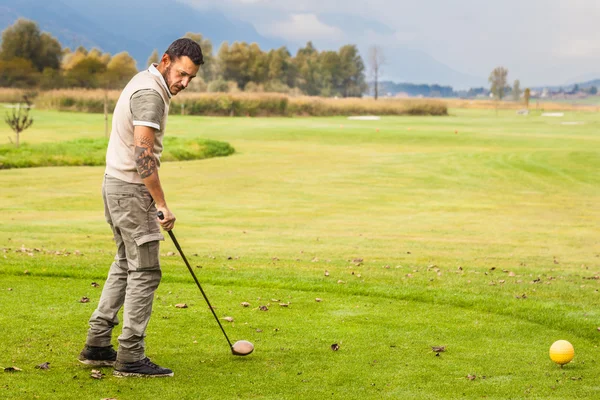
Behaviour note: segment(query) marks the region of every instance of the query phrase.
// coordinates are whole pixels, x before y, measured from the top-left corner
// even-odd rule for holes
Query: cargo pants
[[[86,345],[103,347],[111,344],[112,329],[119,323],[118,312],[123,307],[123,325],[122,332],[118,339],[119,343],[117,360],[121,362],[134,362],[145,358],[145,332],[151,315],[154,293],[161,281],[161,272],[159,260],[159,241],[164,240],[156,217],[157,211],[153,200],[145,185],[125,182],[105,174],[102,190],[106,220],[112,229],[117,249],[116,255],[109,271],[98,306],[90,318]]]

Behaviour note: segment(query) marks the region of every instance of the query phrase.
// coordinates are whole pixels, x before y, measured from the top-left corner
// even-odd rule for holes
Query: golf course
[[[511,110],[449,108],[447,116],[382,116],[380,120],[350,120],[345,117],[216,117],[169,115],[166,136],[185,141],[204,140],[227,143],[235,150],[232,154],[188,161],[164,161],[159,172],[167,202],[177,217],[174,233],[230,339],[252,341],[255,352],[243,358],[232,355],[227,342],[169,236],[161,244],[162,277],[146,337],[147,355],[155,362],[174,371],[173,379],[117,379],[107,367],[96,373],[76,360],[85,343],[89,317],[96,307],[115,251],[111,230],[105,220],[101,193],[103,165],[0,169],[0,399],[548,399],[600,399],[600,173],[600,113],[569,110],[561,116],[544,116],[541,109],[522,116]],[[32,147],[86,139],[104,140],[104,115],[33,109],[33,126],[21,133],[21,144]],[[549,347],[557,340],[568,340],[576,350],[573,360],[562,367],[549,358]],[[6,124],[0,125],[0,161],[14,134]],[[120,324],[112,337],[116,349]]]

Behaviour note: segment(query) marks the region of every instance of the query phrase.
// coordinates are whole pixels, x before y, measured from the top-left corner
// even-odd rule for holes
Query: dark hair
[[[204,64],[202,51],[198,43],[188,38],[180,38],[171,43],[167,50],[164,53],[168,55],[174,60],[178,59],[179,57],[186,56],[190,58],[195,65],[202,65]]]

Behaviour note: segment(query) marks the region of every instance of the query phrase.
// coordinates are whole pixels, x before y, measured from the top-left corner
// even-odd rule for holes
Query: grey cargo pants
[[[160,232],[160,226],[156,219],[157,211],[152,198],[145,185],[125,182],[105,174],[102,190],[105,208],[105,217],[112,229],[117,249],[114,261],[110,267],[107,279],[97,308],[89,320],[89,328],[86,344],[90,346],[110,346],[113,327],[119,324],[117,314],[123,306],[123,329],[118,339],[119,343],[117,360],[121,362],[134,362],[145,358],[145,346],[144,342],[145,332],[151,315],[154,293],[158,286],[161,278],[161,271],[159,261],[159,241],[165,238]]]

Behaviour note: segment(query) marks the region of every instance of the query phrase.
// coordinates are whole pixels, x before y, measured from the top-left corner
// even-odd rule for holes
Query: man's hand
[[[158,220],[164,230],[169,231],[173,229],[176,219],[176,218],[166,206],[160,206],[156,206],[158,212],[162,212],[164,217],[162,220],[157,217]]]

